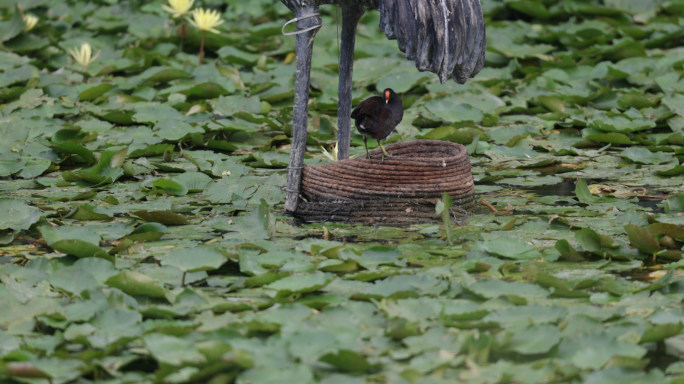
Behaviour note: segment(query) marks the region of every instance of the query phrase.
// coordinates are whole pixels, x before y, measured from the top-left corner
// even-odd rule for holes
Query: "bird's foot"
[[[382,153],[382,159],[384,162],[384,158],[386,157],[390,158],[388,157],[400,158],[405,156],[403,156],[389,155],[385,149],[380,142],[378,143],[381,149]]]

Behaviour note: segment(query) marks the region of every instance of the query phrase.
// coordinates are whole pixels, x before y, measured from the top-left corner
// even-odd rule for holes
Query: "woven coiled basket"
[[[325,221],[359,223],[370,225],[402,226],[411,224],[435,222],[442,219],[435,214],[435,203],[447,191],[454,201],[452,213],[462,215],[475,205],[473,177],[468,153],[463,145],[449,142],[434,140],[420,140],[410,142],[393,144],[385,147],[389,154],[397,157],[390,157],[381,162],[381,150],[377,149],[371,152],[372,163],[364,156],[323,165],[304,166],[300,193],[304,199],[298,207],[295,215],[307,222],[321,222]]]

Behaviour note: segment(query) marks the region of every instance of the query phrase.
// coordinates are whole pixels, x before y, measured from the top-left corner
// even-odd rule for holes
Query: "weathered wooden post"
[[[293,123],[290,160],[288,170],[288,180],[286,190],[286,197],[285,210],[291,212],[295,212],[299,201],[299,193],[306,146],[308,115],[308,107],[311,64],[314,39],[319,28],[312,28],[321,26],[321,20],[318,14],[318,5],[316,0],[281,0],[295,14],[297,30],[303,32],[296,35],[296,63]]]
[[[341,39],[339,71],[338,101],[338,160],[348,159],[350,146],[351,132],[352,87],[352,80],[355,38],[358,23],[360,18],[365,12],[365,6],[354,4],[342,4],[342,34]]]

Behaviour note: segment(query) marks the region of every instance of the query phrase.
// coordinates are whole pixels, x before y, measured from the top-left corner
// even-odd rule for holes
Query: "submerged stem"
[[[201,65],[203,60],[204,52],[205,35],[206,31],[202,30],[201,43],[200,47],[199,60],[199,65]]]
[[[186,28],[183,15],[182,17],[181,15],[180,22],[180,31],[179,35],[180,39],[180,49],[181,53],[183,51],[185,35],[186,33]]]

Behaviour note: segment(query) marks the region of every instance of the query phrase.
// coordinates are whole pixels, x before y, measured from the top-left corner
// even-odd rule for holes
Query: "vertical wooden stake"
[[[302,176],[302,170],[306,145],[308,117],[308,107],[311,63],[313,50],[313,44],[318,28],[296,35],[296,62],[293,128],[293,133],[291,141],[291,152],[288,173],[285,210],[292,213],[296,211],[299,201],[299,193]],[[322,24],[320,16],[314,16],[296,22],[297,31]],[[299,18],[318,13],[318,5],[293,9],[295,17]]]
[[[339,70],[338,103],[338,160],[349,159],[349,153],[351,133],[352,84],[353,64],[355,40],[356,31],[359,20],[365,12],[365,6],[347,4],[341,5],[342,13],[341,53]]]

